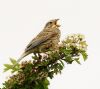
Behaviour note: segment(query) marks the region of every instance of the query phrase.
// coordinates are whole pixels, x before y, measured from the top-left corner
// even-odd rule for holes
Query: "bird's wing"
[[[52,37],[56,35],[54,34],[58,34],[57,33],[51,32],[50,33],[46,35],[45,33],[43,36],[38,37],[38,38],[31,41],[26,48],[25,51],[28,51],[32,49],[37,46],[46,41]]]

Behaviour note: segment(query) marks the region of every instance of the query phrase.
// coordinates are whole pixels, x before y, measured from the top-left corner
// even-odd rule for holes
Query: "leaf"
[[[79,64],[81,64],[79,60],[79,58],[75,58],[74,60]]]
[[[70,54],[71,52],[72,54],[72,50],[69,48],[65,49],[67,48],[61,48],[61,52],[62,52],[66,55]]]
[[[66,56],[64,60],[65,60],[65,62],[69,63],[67,64],[72,64],[73,60],[74,61],[71,57],[70,55],[68,56]]]
[[[51,80],[54,76],[54,71],[52,71],[48,73],[48,76]]]
[[[81,53],[83,57],[83,58],[85,62],[88,56],[86,52],[87,51],[81,51]]]
[[[5,68],[4,67],[4,72],[8,71],[8,70],[12,69],[12,65],[8,64],[4,64]]]
[[[8,64],[4,64],[5,67],[10,69],[11,67],[12,69],[12,65]]]
[[[62,60],[58,60],[61,62],[62,66],[64,66],[64,64]]]
[[[11,69],[11,73],[13,73],[19,70],[19,64],[16,64],[16,67],[12,67],[15,65],[8,64],[4,64],[5,68],[4,67],[4,72],[5,72]]]
[[[16,64],[17,61],[15,59],[11,58],[10,59],[10,60],[12,64]]]
[[[61,73],[61,71],[63,68],[63,66],[59,63],[57,67],[58,68],[60,73]]]
[[[68,54],[72,53],[72,49],[71,48],[67,48],[65,51],[66,54]]]
[[[5,72],[9,70],[9,68],[4,68],[4,71],[2,72]]]
[[[14,73],[18,71],[20,69],[15,68],[17,69],[13,69],[12,68],[11,73]]]
[[[44,83],[47,85],[49,85],[49,81],[46,79],[45,78]]]

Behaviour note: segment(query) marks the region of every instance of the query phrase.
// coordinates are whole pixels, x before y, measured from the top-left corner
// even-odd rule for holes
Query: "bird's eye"
[[[52,24],[52,22],[49,22],[49,24]]]
[[[45,27],[51,27],[53,24],[53,22],[48,22]]]

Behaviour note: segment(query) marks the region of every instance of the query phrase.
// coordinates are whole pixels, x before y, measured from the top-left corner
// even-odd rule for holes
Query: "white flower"
[[[86,50],[87,48],[87,44],[85,40],[84,41],[85,37],[85,36],[81,34],[70,34],[72,35],[68,35],[68,37],[62,42],[64,46],[69,47],[67,48],[72,47],[76,47],[78,49],[82,50]]]

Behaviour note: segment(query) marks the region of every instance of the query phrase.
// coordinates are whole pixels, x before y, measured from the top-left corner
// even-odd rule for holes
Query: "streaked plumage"
[[[58,44],[60,40],[60,34],[59,25],[57,23],[58,19],[53,19],[55,20],[51,20],[48,22],[47,23],[42,31],[28,44],[24,52],[21,56],[17,61],[18,62],[21,60],[23,60],[21,59],[28,55],[32,53],[43,53],[48,51],[49,50],[57,50],[58,48]]]

